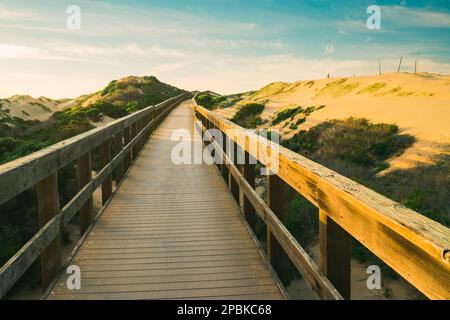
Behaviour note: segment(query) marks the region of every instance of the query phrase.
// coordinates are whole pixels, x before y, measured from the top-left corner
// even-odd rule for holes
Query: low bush
[[[232,121],[241,126],[247,128],[254,128],[258,125],[263,123],[259,115],[264,111],[265,105],[257,103],[250,103],[242,106],[239,110],[234,116],[231,120]]]

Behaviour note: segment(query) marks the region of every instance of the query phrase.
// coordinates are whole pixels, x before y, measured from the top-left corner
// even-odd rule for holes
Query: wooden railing
[[[350,299],[351,254],[350,249],[351,236],[357,240],[430,299],[450,299],[450,229],[312,161],[279,145],[275,147],[271,142],[254,134],[249,134],[242,128],[215,113],[197,105],[193,97],[194,115],[198,120],[202,131],[213,128],[220,130],[223,142],[229,140],[231,144],[219,143],[207,133],[207,139],[212,141],[214,152],[219,153],[223,160],[219,167],[229,185],[230,190],[241,207],[245,218],[251,227],[255,228],[255,213],[265,222],[268,231],[267,252],[269,260],[277,272],[283,272],[282,259],[283,254],[287,255],[320,299]],[[287,184],[319,209],[320,266],[319,268],[284,226],[284,195]],[[266,202],[255,191],[255,164],[250,164],[249,158],[253,157],[270,169],[270,164],[265,155],[276,154],[278,158],[278,171],[273,175],[266,175]],[[245,154],[245,164],[236,164],[239,149]]]
[[[0,269],[0,299],[4,296],[36,259],[40,257],[41,267],[41,285],[44,290],[48,287],[60,270],[62,264],[61,257],[61,244],[60,235],[62,229],[79,211],[81,234],[84,234],[92,224],[93,216],[93,206],[92,195],[100,185],[102,189],[102,201],[104,205],[108,202],[112,194],[112,173],[115,173],[116,184],[121,181],[125,173],[139,153],[141,149],[152,133],[169,111],[183,101],[192,97],[192,93],[185,93],[167,100],[155,106],[151,106],[112,122],[107,125],[94,129],[61,142],[27,156],[0,166],[0,205],[11,199],[24,191],[35,186],[37,190],[39,231]],[[75,161],[77,162],[77,172],[79,192],[61,209],[59,200],[58,185],[58,170]],[[96,147],[100,147],[101,169],[92,180],[92,152]]]

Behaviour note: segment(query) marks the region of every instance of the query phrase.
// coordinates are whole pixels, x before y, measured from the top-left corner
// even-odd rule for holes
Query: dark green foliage
[[[301,118],[299,119],[294,123],[296,124],[291,124],[289,128],[293,130],[299,129],[298,128],[298,126],[306,121],[306,118]]]
[[[348,163],[370,167],[375,166],[389,157],[404,150],[414,142],[414,137],[407,135],[398,135],[398,126],[389,124],[372,124],[366,119],[358,119],[350,118],[346,120],[333,120],[325,122],[314,127],[307,131],[301,131],[292,138],[284,142],[285,146],[294,151],[305,154],[315,159],[330,159],[341,160]]]
[[[317,110],[321,109],[325,107],[324,105],[319,105],[321,106],[310,106],[305,109],[304,109],[300,106],[294,108],[290,108],[284,109],[278,112],[277,113],[275,117],[272,121],[272,125],[276,125],[283,121],[287,119],[294,119],[297,115],[302,114],[306,115],[305,116],[305,117],[310,115],[313,112]],[[298,123],[297,122],[297,127],[300,123],[302,122]]]
[[[265,105],[257,103],[250,103],[242,106],[239,110],[234,116],[231,120],[232,121],[241,126],[247,128],[254,128],[258,125],[262,124],[262,119],[261,121],[260,114],[264,111]]]
[[[39,150],[48,146],[50,144],[43,142],[39,142],[35,140],[23,140],[11,137],[0,137],[0,164],[22,157],[31,153]]]
[[[281,122],[289,118],[292,119],[298,114],[302,113],[303,111],[302,107],[300,106],[299,106],[295,108],[284,109],[280,111],[276,114],[276,116],[272,121],[272,125],[276,125]]]
[[[212,110],[219,107],[219,104],[227,100],[227,96],[214,96],[207,94],[201,94],[196,97],[196,102],[201,106],[209,110]]]

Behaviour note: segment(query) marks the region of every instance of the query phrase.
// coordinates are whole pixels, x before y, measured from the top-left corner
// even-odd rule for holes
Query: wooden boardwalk
[[[81,270],[81,290],[69,290],[66,285],[66,274],[62,274],[49,294],[48,299],[260,299],[281,299],[285,297],[266,262],[260,252],[241,217],[239,210],[215,166],[204,165],[174,165],[170,158],[172,147],[177,143],[170,139],[173,129],[184,128],[193,133],[193,119],[191,101],[187,101],[172,111],[155,132],[132,167],[124,181],[74,256],[70,264],[79,266]]]

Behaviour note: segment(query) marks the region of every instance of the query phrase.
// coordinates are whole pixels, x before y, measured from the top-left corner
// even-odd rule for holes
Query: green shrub
[[[272,125],[276,125],[281,122],[287,119],[292,119],[298,114],[302,113],[303,111],[302,107],[300,106],[297,107],[284,109],[278,112],[277,113],[275,117],[272,121]]]
[[[262,123],[262,119],[258,116],[264,111],[265,105],[257,103],[250,103],[242,106],[239,110],[234,116],[231,120],[232,121],[241,126],[247,128],[254,128],[258,125]]]
[[[215,97],[208,94],[201,94],[196,97],[196,102],[201,106],[209,110],[212,110],[217,108],[220,107],[220,104],[227,101],[227,97],[225,96],[217,96]]]
[[[351,118],[344,120],[333,120],[325,122],[314,127],[307,131],[301,131],[292,138],[283,142],[285,146],[294,151],[305,154],[316,159],[332,159],[341,160],[348,163],[370,167],[374,166],[399,152],[401,152],[413,143],[414,138],[408,135],[398,135],[398,126],[389,124],[372,124],[366,119],[360,119]]]

